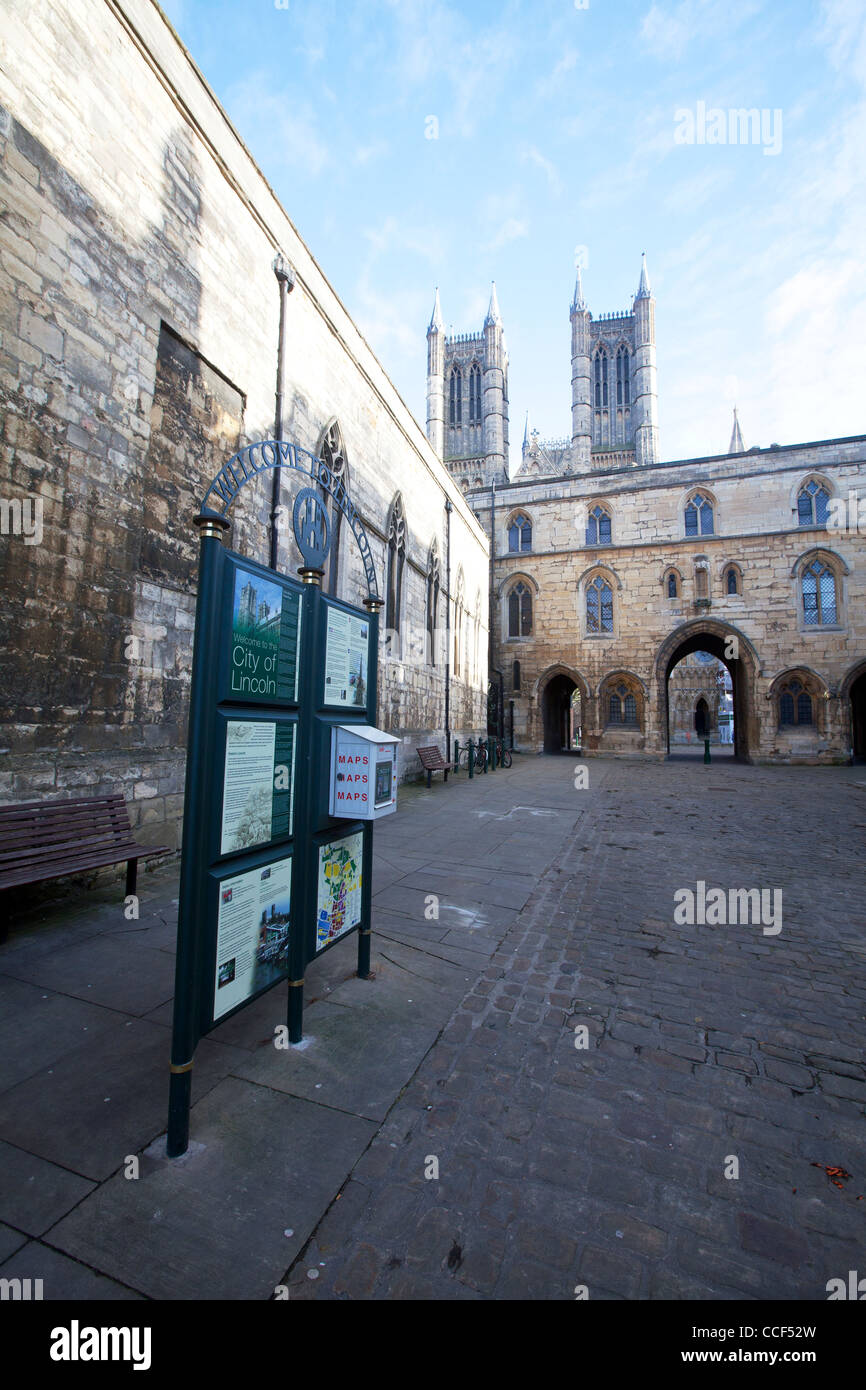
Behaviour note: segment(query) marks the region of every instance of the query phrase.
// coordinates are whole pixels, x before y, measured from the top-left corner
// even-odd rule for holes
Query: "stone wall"
[[[488,592],[488,552],[479,524],[278,202],[171,28],[151,0],[68,0],[35,8],[24,0],[8,0],[0,16],[0,202],[0,396],[4,517],[0,551],[2,620],[10,639],[4,663],[0,793],[7,801],[122,789],[146,841],[175,842],[181,813],[197,549],[192,520],[210,478],[238,447],[273,435],[280,302],[273,260],[279,251],[294,267],[296,284],[288,300],[284,435],[315,453],[328,423],[338,420],[346,451],[349,489],[371,540],[380,592],[385,593],[388,514],[399,492],[407,521],[402,620],[407,639],[399,661],[383,653],[380,676],[381,723],[401,735],[403,776],[416,775],[415,742],[444,742],[444,664],[430,665],[424,647],[427,560],[435,537],[442,562],[441,626],[446,627],[446,498],[451,502],[451,614],[459,565],[468,595]],[[231,509],[233,549],[267,562],[270,473],[246,487]],[[452,728],[463,737],[486,725],[486,660],[468,664],[452,686]],[[367,594],[354,538],[343,528],[337,593],[356,604]],[[41,537],[16,529],[12,504],[41,513]],[[285,526],[280,530],[279,568],[292,573],[301,562]],[[284,478],[283,516],[298,485]],[[485,614],[480,650],[487,655]]]

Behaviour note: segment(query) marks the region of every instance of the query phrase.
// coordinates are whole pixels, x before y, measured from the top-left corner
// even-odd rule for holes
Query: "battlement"
[[[463,343],[483,346],[484,342],[484,338],[483,334],[461,334],[457,335],[446,336],[446,344],[458,344]]]
[[[612,312],[603,314],[596,316],[591,316],[591,322],[616,321],[631,319],[634,317],[633,311],[623,311],[621,312]]]

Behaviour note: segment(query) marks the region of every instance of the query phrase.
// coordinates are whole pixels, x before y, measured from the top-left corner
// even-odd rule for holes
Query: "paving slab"
[[[125,1016],[119,1012],[22,982],[16,982],[18,989],[29,991],[27,1006],[0,1015],[0,1093],[5,1093],[67,1056],[83,1044],[94,1043],[125,1022]],[[24,996],[16,991],[19,1005]]]
[[[170,1038],[165,1028],[137,1019],[118,1024],[63,1056],[56,1064],[0,1095],[0,1139],[96,1181],[106,1178],[122,1164],[126,1155],[135,1154],[164,1127],[168,1096]],[[193,1076],[193,1096],[201,1095],[230,1071],[241,1051],[205,1040],[199,1045]]]
[[[35,1288],[34,1280],[42,1280],[41,1294],[43,1301],[140,1301],[142,1296],[134,1290],[115,1281],[77,1261],[66,1256],[42,1242],[30,1241],[0,1266],[0,1279],[31,1279],[31,1290]]]
[[[94,1190],[95,1184],[77,1174],[5,1142],[0,1142],[0,1218],[30,1235],[38,1237]]]
[[[10,962],[5,968],[8,975],[129,1015],[142,1016],[172,997],[174,989],[174,960],[168,953],[150,950],[131,934],[124,934],[124,939],[108,932],[100,937],[97,950],[92,938],[58,950],[49,956]]]
[[[160,1156],[164,1140],[143,1156],[137,1181],[115,1176],[49,1232],[50,1244],[154,1299],[268,1299],[375,1133],[377,1124],[229,1076],[192,1109],[191,1130],[196,1139],[184,1159],[172,1161]]]

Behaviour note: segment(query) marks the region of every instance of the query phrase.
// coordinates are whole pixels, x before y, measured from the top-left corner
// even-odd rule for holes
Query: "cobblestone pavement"
[[[574,788],[574,758],[522,760],[497,782],[498,813],[523,833],[508,846],[511,873],[541,857],[567,806],[576,817],[521,910],[502,926],[462,999],[286,1276],[290,1298],[573,1299],[582,1285],[591,1299],[826,1299],[827,1280],[866,1270],[866,1158],[864,1040],[866,1036],[866,896],[863,867],[866,769],[589,762],[589,789]],[[765,933],[761,924],[676,925],[674,893],[702,881],[710,887],[780,889],[782,931]],[[406,865],[405,881],[419,897],[417,949],[429,927],[420,907],[433,892],[459,918],[469,880],[446,856],[431,863]],[[470,788],[437,788],[440,809],[466,804]],[[399,821],[407,854],[413,839],[413,805]],[[837,1187],[818,1165],[840,1166],[852,1175]],[[390,949],[388,916],[375,924],[379,950]],[[396,886],[402,881],[398,850],[391,849]]]

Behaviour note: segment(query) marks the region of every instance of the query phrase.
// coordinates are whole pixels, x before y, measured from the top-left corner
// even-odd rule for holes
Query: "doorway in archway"
[[[669,655],[665,670],[665,705],[667,712],[667,752],[669,756],[703,753],[703,739],[709,735],[716,754],[748,759],[748,674],[744,660],[731,660],[726,655],[726,635],[712,631],[700,630],[687,634]],[[671,699],[676,690],[678,699]]]
[[[852,740],[854,762],[866,762],[866,670],[854,681],[850,691]]]
[[[573,731],[573,697],[578,689],[574,680],[563,674],[558,674],[549,681],[542,694],[542,712],[544,739],[544,752],[557,754],[568,751],[573,747],[576,727]]]

